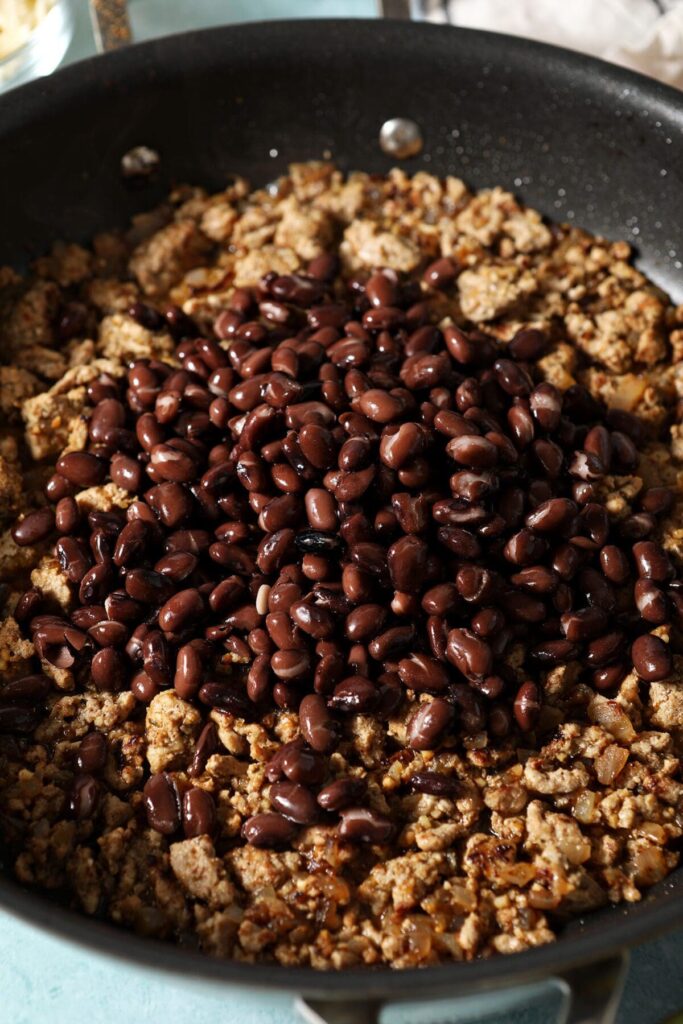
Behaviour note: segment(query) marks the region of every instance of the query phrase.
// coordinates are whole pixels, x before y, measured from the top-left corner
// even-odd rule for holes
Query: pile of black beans
[[[169,687],[199,707],[257,720],[281,708],[299,711],[300,737],[284,746],[267,766],[272,812],[247,820],[242,834],[253,845],[287,845],[299,826],[338,815],[340,836],[353,841],[387,842],[396,826],[364,805],[362,779],[330,777],[326,756],[343,740],[345,716],[359,712],[387,720],[410,692],[433,699],[416,703],[408,725],[408,745],[418,751],[486,730],[492,743],[516,733],[532,734],[543,713],[539,675],[556,665],[578,658],[592,687],[612,692],[633,666],[646,684],[671,672],[670,646],[650,633],[654,627],[683,619],[683,582],[654,536],[673,499],[667,487],[647,490],[633,513],[614,523],[600,499],[602,478],[635,471],[643,425],[627,412],[605,410],[579,385],[561,393],[534,370],[550,342],[538,329],[523,329],[506,345],[477,329],[435,326],[430,301],[455,280],[456,267],[445,258],[426,269],[421,285],[384,269],[340,284],[335,256],[317,258],[302,275],[265,275],[257,289],[238,289],[205,335],[178,308],[160,312],[138,302],[130,314],[150,330],[171,330],[177,341],[177,368],[151,358],[134,361],[122,381],[104,374],[89,385],[89,447],[61,456],[46,491],[50,504],[16,522],[12,536],[22,546],[54,538],[56,557],[78,596],[71,616],[51,614],[38,590],[25,592],[15,613],[42,657],[102,690],[130,689],[142,703]],[[194,787],[181,792],[163,772],[147,781],[145,796],[150,824],[166,834],[210,831],[215,816],[211,796]],[[81,512],[73,495],[110,480],[136,497],[127,510]],[[28,687],[32,695],[0,709],[5,730],[30,731],[46,688],[39,675]],[[189,773],[195,777],[218,746],[215,726],[207,720]],[[452,794],[454,781],[436,772],[418,772],[411,782],[416,791]],[[92,813],[97,794],[85,772],[71,797],[76,814]],[[506,661],[512,645],[523,646],[521,670]],[[84,761],[104,764],[101,741],[88,740],[97,756]]]

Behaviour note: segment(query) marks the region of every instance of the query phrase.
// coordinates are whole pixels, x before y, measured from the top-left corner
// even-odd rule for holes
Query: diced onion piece
[[[632,857],[634,872],[634,881],[639,886],[651,886],[665,877],[669,869],[662,851],[659,847],[647,845],[637,848]]]
[[[667,841],[668,835],[666,830],[660,823],[649,821],[645,821],[638,826],[636,830],[637,834],[646,837],[658,845],[665,845]]]
[[[643,396],[648,385],[645,377],[632,374],[624,374],[619,377],[619,387],[609,397],[608,404],[610,408],[634,412]]]
[[[502,865],[496,870],[495,877],[496,884],[512,885],[522,887],[532,880],[536,878],[537,873],[536,869],[532,864],[525,862],[520,862],[507,865]]]
[[[631,742],[636,736],[636,732],[630,719],[621,706],[615,701],[606,699],[598,696],[589,704],[588,713],[591,721],[599,725],[621,742]]]
[[[576,820],[582,824],[590,824],[594,822],[595,818],[597,798],[595,792],[588,790],[583,790],[578,795],[574,804],[573,812]]]
[[[627,763],[629,755],[627,750],[616,744],[611,744],[595,759],[595,768],[597,777],[599,782],[604,785],[611,785]]]
[[[465,912],[471,912],[475,908],[477,900],[475,894],[464,885],[452,881],[444,887],[448,892],[449,899],[456,908]]]

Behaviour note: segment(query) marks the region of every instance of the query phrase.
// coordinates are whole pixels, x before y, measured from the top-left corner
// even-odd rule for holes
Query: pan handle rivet
[[[423,149],[423,140],[420,128],[416,122],[407,118],[392,118],[384,123],[380,129],[379,138],[380,147],[386,154],[402,159],[416,155]]]
[[[155,176],[160,166],[160,157],[157,151],[145,145],[139,145],[126,152],[121,159],[121,172],[124,179],[140,182],[149,180]]]

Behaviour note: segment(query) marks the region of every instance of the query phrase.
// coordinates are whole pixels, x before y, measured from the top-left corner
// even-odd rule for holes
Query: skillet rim
[[[177,57],[190,57],[195,45],[210,40],[214,44],[211,48],[217,59],[221,56],[220,40],[225,36],[248,35],[255,31],[260,37],[283,32],[315,32],[327,29],[341,30],[351,25],[359,32],[369,31],[391,35],[423,34],[443,37],[445,33],[468,40],[473,48],[478,43],[491,49],[490,58],[499,57],[503,47],[506,61],[515,59],[522,64],[528,56],[537,63],[547,62],[554,65],[553,70],[568,75],[577,74],[585,78],[602,78],[605,84],[638,90],[653,104],[662,105],[677,126],[683,128],[683,92],[642,73],[567,48],[504,33],[417,21],[377,18],[302,18],[243,22],[174,33],[134,43],[116,50],[87,57],[58,69],[50,75],[19,85],[0,96],[0,134],[16,127],[26,127],[26,115],[32,113],[31,106],[60,105],[69,98],[68,89],[74,86],[76,95],[83,87],[83,78],[89,73],[102,85],[115,86],[118,77],[107,72],[131,64],[152,82],[166,74],[177,75],[184,72],[153,66],[153,61],[147,59],[158,49],[170,52],[177,48]],[[329,46],[334,44],[334,35],[331,30]]]
[[[146,938],[67,909],[0,876],[0,908],[45,931],[104,955],[184,976],[182,980],[201,979],[268,990],[293,991],[352,1001],[384,996],[416,998],[449,994],[456,983],[460,989],[523,983],[605,957],[675,927],[681,920],[683,892],[664,894],[667,882],[640,904],[609,909],[603,927],[561,937],[554,943],[522,952],[487,959],[396,971],[388,966],[325,972],[309,968],[291,968],[275,964],[250,964],[214,959],[173,943]],[[320,32],[329,33],[328,45],[335,45],[336,32],[368,33],[392,45],[402,45],[410,33],[410,43],[419,45],[419,36],[443,39],[446,26],[390,20],[329,18],[279,20],[219,26],[156,38],[101,56],[90,57],[59,70],[48,78],[24,84],[0,98],[0,136],[49,115],[51,109],[73,106],[80,92],[91,84],[101,89],[122,84],[138,88],[142,81],[159,81],[191,72],[200,56],[205,67],[226,61],[222,44],[248,46],[255,33],[262,44],[270,35],[275,46],[279,37]],[[649,77],[574,51],[500,33],[450,27],[454,44],[483,50],[482,59],[495,60],[503,49],[506,62],[515,67],[527,62],[549,68],[560,83],[596,80],[608,88],[636,90],[652,111],[675,131],[683,128],[683,94]]]

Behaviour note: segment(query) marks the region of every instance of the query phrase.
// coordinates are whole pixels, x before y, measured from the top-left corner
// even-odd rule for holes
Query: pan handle
[[[102,53],[121,48],[132,42],[132,35],[127,7],[127,0],[89,0],[89,8],[97,52]]]
[[[411,20],[412,16],[411,12],[412,8],[411,0],[378,0],[378,13],[380,17],[401,20]]]
[[[379,1024],[385,1010],[392,1009],[391,1020],[437,1021],[441,1024],[463,1024],[467,1022],[488,1021],[492,1024],[505,1019],[510,1012],[527,1007],[552,994],[559,997],[556,1024],[613,1024],[622,993],[628,965],[628,954],[624,952],[613,957],[559,974],[549,978],[508,989],[467,994],[423,1003],[404,1003],[404,1013],[400,1013],[401,1004],[380,1000],[363,1003],[329,1001],[322,999],[296,998],[295,1008],[304,1024]]]

